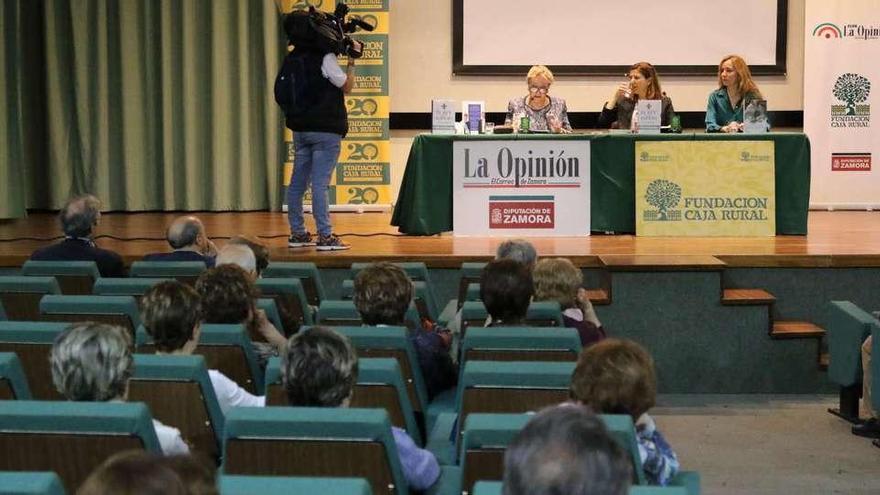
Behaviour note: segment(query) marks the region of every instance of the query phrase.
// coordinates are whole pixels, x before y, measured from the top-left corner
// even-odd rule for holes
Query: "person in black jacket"
[[[120,255],[112,251],[98,248],[92,238],[94,228],[99,224],[101,202],[94,195],[85,195],[70,198],[59,213],[59,220],[65,236],[64,241],[36,250],[29,259],[37,261],[95,261],[102,277],[124,277],[125,273],[123,261]]]
[[[286,118],[286,124],[293,132],[295,154],[293,174],[287,191],[288,216],[291,232],[288,244],[293,247],[317,246],[317,250],[327,251],[348,249],[350,247],[333,234],[329,213],[328,186],[339,156],[341,141],[349,130],[344,95],[350,92],[354,84],[354,57],[349,57],[345,73],[339,66],[335,54],[306,46],[297,46],[289,56],[294,84],[294,99]],[[312,188],[312,208],[318,235],[317,241],[305,228],[302,205],[304,194],[310,183]]]

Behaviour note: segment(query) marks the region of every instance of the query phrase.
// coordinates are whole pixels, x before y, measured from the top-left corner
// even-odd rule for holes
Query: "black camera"
[[[333,14],[316,10],[313,6],[306,10],[293,11],[284,18],[284,28],[290,43],[297,47],[305,47],[333,53],[337,55],[344,54],[352,58],[360,58],[363,54],[363,44],[348,35],[360,29],[370,32],[376,27],[357,18],[346,20],[350,8],[345,3],[338,3]]]

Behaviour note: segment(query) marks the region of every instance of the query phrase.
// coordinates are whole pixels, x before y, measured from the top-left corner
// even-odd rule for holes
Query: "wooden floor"
[[[880,266],[880,212],[816,212],[809,213],[809,235],[760,238],[647,238],[628,235],[595,235],[590,237],[532,238],[540,256],[568,256],[579,266],[634,265],[710,265],[721,261],[730,266],[776,267],[841,267]],[[220,245],[230,236],[245,234],[261,237],[271,249],[271,258],[276,261],[313,261],[323,267],[345,267],[356,261],[386,260],[390,261],[421,260],[435,267],[458,267],[462,261],[485,260],[492,257],[501,238],[457,238],[448,234],[426,237],[402,236],[390,224],[390,213],[338,213],[331,216],[334,228],[353,248],[347,251],[319,253],[312,249],[287,249],[286,244],[288,229],[285,213],[235,212],[231,213],[200,213],[209,235]],[[98,240],[100,246],[120,252],[128,263],[140,259],[145,253],[169,250],[164,238],[166,226],[178,213],[114,213],[103,215],[98,231]],[[48,244],[60,235],[55,215],[47,213],[33,213],[26,219],[0,222],[0,267],[19,266],[35,248]],[[310,217],[307,226],[314,232]]]

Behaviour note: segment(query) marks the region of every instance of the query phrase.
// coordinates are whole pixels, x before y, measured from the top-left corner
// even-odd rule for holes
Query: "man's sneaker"
[[[320,236],[315,247],[319,251],[330,251],[350,249],[350,245],[343,242],[338,236],[332,234],[328,236]]]
[[[294,233],[289,237],[288,242],[288,246],[292,248],[297,248],[315,246],[316,242],[313,240],[313,236],[308,232],[302,233]]]

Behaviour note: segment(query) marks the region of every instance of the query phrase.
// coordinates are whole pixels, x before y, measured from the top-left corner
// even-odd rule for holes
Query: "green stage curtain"
[[[6,179],[6,193],[0,203],[0,216],[20,216],[25,208],[58,208],[70,195],[89,192],[99,196],[108,210],[247,210],[280,208],[283,120],[273,98],[272,85],[285,50],[278,11],[273,2],[239,0],[4,0],[2,25],[4,36],[4,67],[0,82],[9,109],[0,124],[0,173]],[[15,44],[38,48],[30,60],[23,60]],[[14,18],[27,17],[31,25],[14,24]]]

